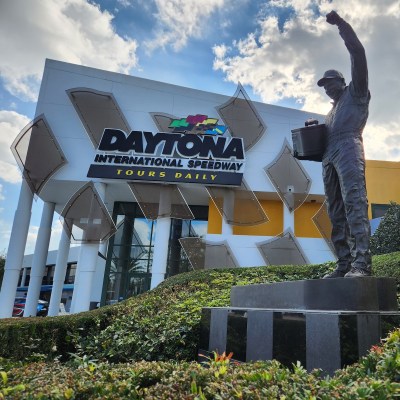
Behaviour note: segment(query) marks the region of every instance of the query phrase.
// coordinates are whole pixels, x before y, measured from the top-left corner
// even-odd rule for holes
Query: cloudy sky
[[[326,113],[330,107],[329,100],[315,83],[325,70],[332,68],[341,70],[349,82],[350,72],[349,56],[336,28],[326,23],[324,14],[334,9],[352,25],[365,47],[369,65],[371,101],[369,122],[364,133],[364,140],[367,159],[400,161],[400,72],[400,0],[146,0],[0,0],[0,252],[6,252],[13,218],[18,199],[21,177],[9,148],[14,138],[27,123],[34,118],[37,97],[46,58],[64,61],[229,95],[234,93],[238,82],[242,83],[253,100],[322,113]],[[42,206],[39,200],[34,205],[26,253],[33,252]],[[56,249],[60,227],[57,216],[54,221],[51,247]]]

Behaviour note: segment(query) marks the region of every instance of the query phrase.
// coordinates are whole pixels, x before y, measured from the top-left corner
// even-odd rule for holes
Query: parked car
[[[12,316],[15,317],[22,317],[23,315],[26,302],[26,298],[24,297],[16,297],[15,301],[14,302],[13,312]],[[43,300],[38,300],[37,311],[36,316],[46,316],[48,311],[48,302]]]

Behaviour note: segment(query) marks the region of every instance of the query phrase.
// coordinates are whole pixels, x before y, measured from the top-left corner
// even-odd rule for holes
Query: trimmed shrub
[[[0,357],[8,358],[16,360],[33,359],[45,359],[49,360],[57,357],[65,360],[69,358],[69,355],[77,350],[76,345],[73,339],[78,332],[82,334],[100,330],[109,325],[113,319],[116,307],[109,306],[98,310],[80,314],[56,317],[44,317],[16,318],[0,320]]]
[[[112,362],[121,362],[145,360],[149,361],[184,360],[196,360],[202,307],[228,306],[230,301],[230,290],[232,286],[283,281],[288,280],[315,279],[324,275],[328,269],[334,269],[334,262],[318,265],[296,266],[276,266],[197,271],[171,277],[154,290],[115,305],[84,313],[60,317],[55,317],[0,320],[0,356],[16,360],[31,359],[52,359],[58,357],[63,361],[71,358],[70,352],[82,358]],[[373,257],[375,276],[394,276],[400,285],[400,253]]]
[[[361,359],[359,363],[338,372],[332,377],[324,377],[318,369],[308,373],[299,363],[288,369],[276,361],[239,364],[230,362],[228,357],[217,357],[204,366],[193,362],[144,362],[121,364],[96,363],[83,358],[64,364],[57,362],[22,364],[0,359],[0,398],[11,399],[141,399],[153,400],[170,399],[305,399],[380,399],[384,400],[398,398],[400,391],[400,330],[395,330],[381,346],[375,346],[367,356]]]

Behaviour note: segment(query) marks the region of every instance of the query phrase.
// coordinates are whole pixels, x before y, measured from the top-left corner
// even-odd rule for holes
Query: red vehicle
[[[17,297],[14,302],[14,304],[12,316],[15,317],[22,317],[23,315],[26,302],[26,298],[24,297]],[[37,316],[46,316],[48,311],[48,302],[47,302],[43,300],[38,300],[37,311],[36,317]]]

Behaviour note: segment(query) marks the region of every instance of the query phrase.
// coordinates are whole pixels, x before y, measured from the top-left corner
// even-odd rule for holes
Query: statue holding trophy
[[[333,69],[326,71],[321,79],[317,83],[319,87],[323,87],[327,95],[333,100],[331,109],[326,117],[324,125],[317,125],[324,128],[324,148],[322,152],[312,157],[296,157],[302,159],[311,159],[315,161],[322,161],[323,177],[328,212],[332,225],[331,239],[336,253],[337,259],[336,269],[331,273],[327,274],[323,278],[362,277],[371,275],[371,257],[369,248],[370,230],[368,215],[368,204],[365,177],[365,162],[362,135],[368,116],[369,101],[371,96],[368,87],[368,75],[367,62],[364,48],[351,26],[333,10],[325,16],[328,23],[337,26],[344,43],[350,54],[351,62],[351,82],[347,86],[341,72]],[[293,130],[293,139],[297,134],[299,130]],[[296,146],[294,142],[294,152],[296,156]],[[311,140],[309,135],[307,141]]]

